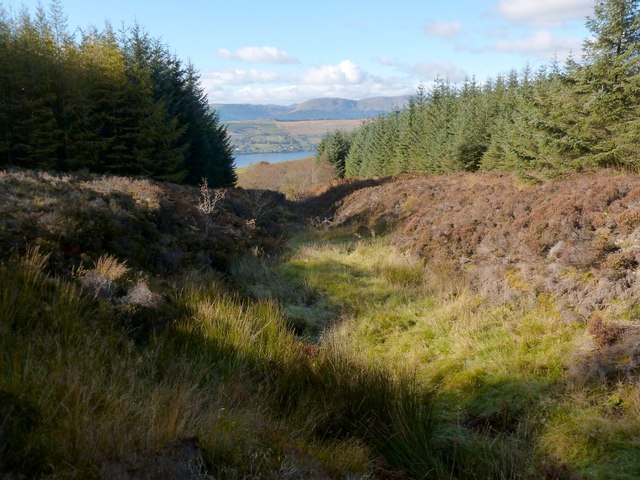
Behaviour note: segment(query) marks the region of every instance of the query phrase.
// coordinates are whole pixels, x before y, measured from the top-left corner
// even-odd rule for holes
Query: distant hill
[[[354,119],[371,117],[390,112],[393,108],[401,108],[408,100],[410,96],[395,96],[393,97],[376,97],[359,100],[352,100],[340,98],[319,98],[288,106],[274,105],[232,104],[212,104],[218,113],[222,122],[237,121],[246,121],[264,119],[272,119],[284,121],[313,120]]]

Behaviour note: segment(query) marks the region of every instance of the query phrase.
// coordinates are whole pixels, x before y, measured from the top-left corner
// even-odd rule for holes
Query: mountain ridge
[[[211,104],[212,108],[216,110],[221,122],[259,120],[268,119],[284,121],[313,120],[354,119],[372,117],[389,112],[396,108],[401,108],[411,96],[404,96],[372,97],[359,100],[354,100],[336,97],[328,98],[317,98],[289,105],[259,104],[241,104],[237,103],[225,104],[221,103]]]

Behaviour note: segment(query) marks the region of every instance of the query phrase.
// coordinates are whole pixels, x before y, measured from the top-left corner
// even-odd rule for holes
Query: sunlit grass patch
[[[126,261],[120,262],[118,259],[111,255],[101,255],[95,263],[95,269],[99,275],[111,281],[116,281],[130,270],[126,265]]]
[[[639,389],[637,385],[621,384],[612,388],[599,388],[575,391],[561,400],[550,413],[546,427],[540,441],[541,449],[556,458],[561,458],[565,462],[583,473],[586,478],[611,478],[630,479],[637,478],[640,468],[640,452]]]
[[[398,371],[412,371],[420,382],[440,391],[439,412],[457,433],[452,437],[435,435],[433,441],[457,446],[459,459],[464,458],[468,467],[501,478],[534,478],[542,471],[579,471],[588,478],[602,478],[608,468],[622,472],[622,478],[640,465],[632,456],[637,450],[637,423],[630,414],[637,409],[632,393],[609,394],[596,410],[589,391],[581,393],[592,400],[574,403],[567,389],[566,371],[577,349],[583,348],[585,338],[584,325],[562,320],[553,297],[543,294],[505,303],[497,303],[471,292],[461,274],[439,264],[423,266],[419,262],[411,263],[404,254],[388,246],[383,238],[345,240],[337,244],[315,240],[298,247],[279,270],[287,272],[288,278],[318,290],[347,314],[347,319],[324,334],[323,343],[337,345],[338,350],[373,364],[380,362]],[[631,441],[619,449],[625,434]],[[603,452],[611,452],[606,459],[598,458]]]

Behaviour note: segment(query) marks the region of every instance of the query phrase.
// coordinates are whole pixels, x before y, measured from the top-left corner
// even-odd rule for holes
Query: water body
[[[315,155],[315,151],[301,151],[297,152],[267,153],[235,154],[235,167],[246,167],[262,161],[273,163],[303,159]]]

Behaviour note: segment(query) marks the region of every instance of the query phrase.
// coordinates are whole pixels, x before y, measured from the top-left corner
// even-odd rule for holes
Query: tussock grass
[[[637,385],[635,306],[627,297],[619,301],[620,320],[611,308],[587,326],[563,319],[553,296],[525,283],[521,270],[508,271],[501,278],[528,295],[488,300],[459,276],[459,266],[449,258],[418,259],[390,246],[388,238],[354,234],[345,227],[301,234],[290,243],[290,252],[275,260],[258,252],[230,264],[226,278],[194,260],[172,277],[161,277],[165,269],[149,270],[116,248],[110,254],[67,250],[94,265],[95,281],[76,263],[68,262],[43,239],[40,249],[19,244],[20,257],[4,252],[0,275],[0,476],[34,478],[108,478],[120,468],[142,476],[146,468],[173,457],[175,445],[195,445],[198,474],[205,478],[435,478],[562,479],[637,478],[640,467],[640,391]],[[0,180],[19,186],[8,193],[25,196],[45,179],[49,189],[66,191],[74,180],[27,175],[22,178],[0,174]],[[148,293],[160,299],[155,305],[125,304],[135,279],[145,278]],[[616,368],[628,374],[607,376],[602,371]],[[188,235],[201,236],[197,228],[179,231]],[[11,242],[18,230],[2,237]]]
[[[284,472],[310,477],[360,478],[374,473],[382,454],[397,468],[404,468],[418,478],[443,467],[430,453],[430,438],[436,424],[431,394],[409,379],[393,376],[383,367],[360,361],[335,346],[327,346],[312,358],[285,323],[280,304],[273,299],[244,301],[213,278],[200,273],[182,276],[167,299],[174,317],[171,326],[152,335],[146,343],[136,343],[116,319],[118,306],[84,292],[73,283],[44,274],[47,257],[32,249],[26,257],[0,263],[0,393],[3,431],[9,431],[9,440],[0,439],[1,471],[50,478],[84,478],[104,475],[105,468],[142,468],[174,443],[195,437],[204,462],[202,469],[213,478],[280,478]]]
[[[126,265],[126,261],[121,262],[112,255],[101,255],[95,263],[95,269],[100,276],[111,281],[116,281],[128,272],[130,270]]]

